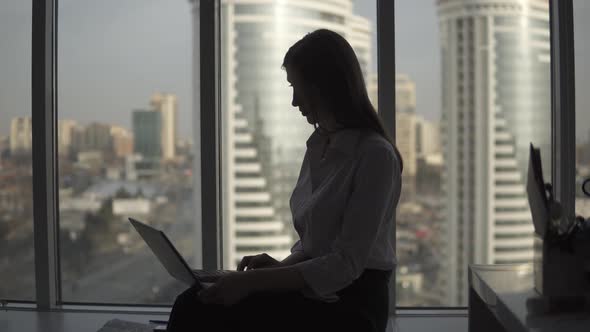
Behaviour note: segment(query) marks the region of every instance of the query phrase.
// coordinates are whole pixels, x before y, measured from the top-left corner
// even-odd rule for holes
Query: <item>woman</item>
[[[299,178],[290,201],[295,228],[300,238],[291,249],[291,255],[280,262],[265,254],[244,257],[238,267],[242,272],[226,276],[210,287],[198,293],[190,288],[177,298],[170,317],[168,331],[189,331],[208,323],[217,331],[255,330],[260,331],[324,331],[331,330],[362,331],[385,331],[388,314],[388,282],[395,265],[392,225],[396,206],[400,196],[402,163],[399,153],[387,135],[368,97],[359,62],[348,42],[338,34],[328,30],[317,30],[307,35],[288,50],[283,65],[293,89],[292,103],[315,129],[309,139]]]

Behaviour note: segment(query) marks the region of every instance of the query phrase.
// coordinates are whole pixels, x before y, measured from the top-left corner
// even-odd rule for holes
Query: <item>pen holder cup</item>
[[[534,273],[535,289],[540,295],[549,297],[576,296],[590,294],[590,282],[588,264],[588,258],[583,255],[583,250],[588,244],[572,244],[571,251],[546,238],[544,239],[535,233],[534,246]]]

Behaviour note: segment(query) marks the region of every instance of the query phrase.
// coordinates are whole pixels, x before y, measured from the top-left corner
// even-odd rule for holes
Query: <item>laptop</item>
[[[549,210],[545,187],[545,183],[543,177],[541,158],[539,149],[534,147],[531,142],[530,149],[529,164],[527,178],[527,194],[535,231],[539,236],[544,237],[547,230],[547,226],[549,222]]]
[[[173,245],[164,232],[132,218],[128,218],[130,222],[171,276],[189,286],[196,286],[200,289],[205,288],[221,277],[230,273],[235,273],[238,271],[228,270],[195,270],[191,269],[184,259]]]

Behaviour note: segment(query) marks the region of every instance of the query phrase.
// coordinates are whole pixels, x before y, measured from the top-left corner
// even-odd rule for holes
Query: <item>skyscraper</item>
[[[395,88],[396,98],[396,112],[402,112],[415,113],[416,109],[416,88],[415,83],[411,80],[409,76],[404,74],[396,74],[396,84]]]
[[[416,141],[417,117],[415,113],[397,111],[396,116],[396,145],[403,159],[404,169],[402,174],[403,178],[402,183],[402,193],[400,199],[403,201],[412,200],[416,193],[415,179],[417,167],[417,143]]]
[[[23,154],[30,153],[32,149],[32,122],[31,117],[14,117],[11,122],[10,143],[10,150],[12,154]]]
[[[122,127],[118,126],[112,126],[111,131],[113,150],[115,156],[120,157],[125,157],[133,152],[133,138],[131,133],[126,129]]]
[[[440,133],[440,126],[438,122],[431,121],[421,117],[417,117],[416,140],[416,146],[418,158],[419,157],[435,154],[439,154],[441,152]]]
[[[366,78],[370,66],[371,52],[371,26],[368,20],[353,14],[353,4],[351,0],[339,0],[326,2],[270,1],[263,4],[242,0],[227,0],[223,8],[222,33],[222,51],[224,55],[222,67],[226,68],[223,74],[225,82],[222,95],[227,96],[224,113],[231,114],[232,107],[240,106],[249,124],[259,123],[256,129],[270,139],[266,148],[259,146],[265,176],[269,182],[269,186],[278,217],[286,222],[291,221],[291,214],[288,202],[299,172],[305,149],[305,142],[313,129],[291,105],[292,91],[286,80],[286,74],[281,68],[283,58],[289,47],[307,33],[317,29],[326,27],[345,36],[355,50]]]
[[[58,121],[58,151],[59,155],[66,156],[70,154],[73,143],[74,135],[75,128],[78,126],[76,121],[72,120],[68,120],[64,119]]]
[[[234,195],[238,164],[233,164],[235,151],[230,136],[234,131],[234,115],[239,111],[246,124],[256,133],[253,143],[256,149],[256,155],[261,165],[261,179],[267,184],[274,210],[272,219],[290,225],[291,217],[289,199],[299,172],[305,149],[305,142],[314,129],[291,105],[292,92],[286,80],[286,74],[281,68],[283,58],[289,47],[307,33],[320,28],[328,28],[343,35],[351,44],[359,59],[363,72],[367,78],[371,56],[371,26],[369,20],[353,15],[353,0],[336,0],[321,2],[282,0],[255,2],[244,0],[222,0],[221,15],[221,58],[222,114],[223,150],[224,201],[229,202],[224,208],[233,209],[229,195]],[[236,218],[234,212],[224,210],[227,217],[225,228],[234,237]],[[194,17],[195,45],[198,46],[198,1],[192,0]],[[267,224],[268,230],[259,232],[268,234],[269,241],[283,241],[274,229],[275,225]],[[198,86],[198,49],[195,49],[195,85]],[[196,130],[195,147],[199,148],[200,137]],[[195,96],[195,105],[199,105],[199,96]],[[195,174],[199,174],[200,168],[195,165]],[[201,186],[197,178],[195,187]],[[266,137],[261,141],[257,137]]]
[[[545,172],[550,172],[550,55],[549,5],[547,0],[438,0],[441,46],[443,127],[444,183],[449,263],[444,283],[450,305],[462,305],[466,304],[467,268],[469,263],[515,263],[532,261],[533,228],[525,190],[529,142],[533,143],[541,148]]]
[[[264,169],[260,160],[259,146],[264,145],[262,141],[266,139],[260,136],[244,117],[241,110],[237,108],[234,114],[233,124],[234,132],[227,135],[233,151],[228,169],[232,171],[229,184],[234,190],[227,193],[224,198],[230,207],[227,211],[231,214],[226,218],[226,226],[231,231],[223,238],[226,242],[227,254],[224,260],[230,268],[235,268],[243,256],[250,255],[256,255],[264,252],[279,260],[286,258],[290,253],[290,249],[293,243],[292,237],[283,220],[279,219],[273,205],[272,199],[269,189],[269,182],[263,175]]]
[[[165,160],[169,160],[174,158],[176,154],[177,124],[177,97],[172,94],[158,92],[153,94],[150,101],[150,105],[155,109],[153,110],[161,113],[161,135],[160,133],[161,140],[162,158]]]
[[[134,152],[140,154],[145,158],[156,160],[160,160],[162,156],[161,135],[162,129],[162,116],[160,112],[157,112],[145,110],[135,110],[132,114],[132,120],[134,139]]]
[[[72,134],[72,144],[75,151],[78,152],[99,151],[104,152],[112,152],[112,147],[111,126],[112,125],[94,122],[82,127],[74,126]]]

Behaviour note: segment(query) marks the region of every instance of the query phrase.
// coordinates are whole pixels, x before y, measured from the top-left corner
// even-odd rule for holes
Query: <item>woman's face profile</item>
[[[317,122],[312,111],[312,107],[313,107],[308,95],[305,92],[305,87],[302,79],[298,71],[293,69],[288,68],[286,69],[287,75],[287,80],[290,84],[293,90],[292,97],[292,107],[298,107],[302,115],[306,117],[308,123],[313,124]]]

